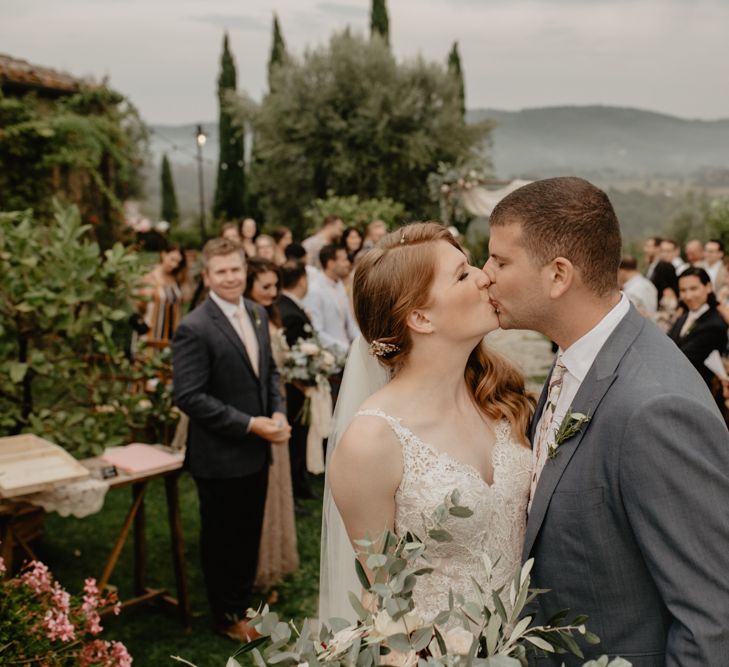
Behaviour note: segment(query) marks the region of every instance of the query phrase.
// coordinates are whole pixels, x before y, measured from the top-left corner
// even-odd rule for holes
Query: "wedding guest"
[[[363,242],[363,250],[369,249],[375,246],[387,233],[387,224],[382,220],[378,220],[371,221],[367,226],[365,232],[365,238]]]
[[[288,445],[272,448],[272,463],[269,469],[268,484],[255,585],[258,589],[267,590],[298,569],[299,563],[297,544],[292,485]],[[283,366],[287,350],[283,336],[282,321],[276,301],[281,280],[279,268],[270,261],[259,258],[251,258],[248,263],[246,291],[244,297],[264,307],[269,317],[269,331],[274,362],[280,371]],[[283,396],[285,390],[282,382],[280,388]]]
[[[308,255],[309,263],[319,269],[321,269],[319,254],[322,248],[327,245],[336,244],[341,237],[344,229],[344,223],[340,217],[336,215],[329,215],[324,220],[319,230],[313,235],[305,239],[302,244]]]
[[[646,270],[645,275],[649,280],[653,280],[653,274],[659,261],[660,244],[663,239],[657,236],[647,238],[644,244],[644,256],[646,264]]]
[[[308,288],[307,267],[303,262],[294,261],[285,263],[282,269],[282,281],[283,289],[278,301],[282,322],[287,343],[291,347],[295,345],[297,340],[309,337],[306,327],[311,327],[312,323],[306,311],[304,303]],[[286,384],[287,410],[292,430],[289,446],[290,462],[294,496],[298,499],[314,498],[309,479],[306,464],[307,443],[309,428],[302,418],[302,409],[305,399],[303,388],[295,383]]]
[[[676,321],[669,335],[695,367],[710,388],[713,374],[704,364],[704,360],[715,350],[723,354],[726,350],[727,342],[727,324],[717,310],[717,301],[712,289],[710,277],[704,269],[690,267],[679,276],[679,293],[684,312]]]
[[[657,290],[654,284],[640,273],[637,268],[637,260],[631,256],[626,256],[621,259],[618,274],[618,283],[623,292],[643,316],[651,318],[656,315],[657,307]]]
[[[706,268],[704,260],[704,245],[700,240],[694,239],[687,242],[684,249],[684,253],[688,264],[698,268]]]
[[[722,242],[717,239],[711,239],[704,246],[706,266],[706,270],[711,280],[715,295],[720,295],[729,284],[729,276],[726,268],[724,264],[724,247]]]
[[[246,260],[242,248],[230,240],[218,238],[208,242],[203,249],[204,277],[211,293],[203,304],[185,317],[176,331],[173,343],[174,402],[190,418],[185,463],[196,484],[200,506],[200,545],[203,575],[216,630],[240,642],[255,638],[256,634],[244,619],[247,608],[258,605],[251,597],[256,572],[271,456],[271,445],[284,445],[292,433],[287,421],[285,401],[280,391],[280,377],[272,355],[267,313],[262,307],[243,298],[246,281]]]
[[[659,258],[661,261],[670,263],[674,268],[677,276],[687,268],[688,268],[688,264],[684,262],[680,255],[680,251],[678,243],[672,239],[663,239],[660,244],[659,251]]]
[[[321,272],[309,262],[309,255],[303,245],[296,243],[291,243],[286,247],[285,254],[287,262],[302,262],[305,264],[309,285],[313,284],[318,278]]]
[[[266,234],[259,234],[255,240],[256,252],[256,257],[259,257],[268,261],[273,261],[276,253],[276,245],[274,239],[270,236]]]
[[[323,344],[336,347],[344,353],[348,351],[351,343],[359,333],[345,287],[342,281],[347,278],[351,270],[351,265],[345,249],[334,245],[329,245],[322,248],[320,255],[322,271],[317,280],[312,282],[306,297],[305,303],[311,315],[311,320],[320,337]]]
[[[222,225],[220,235],[223,238],[225,238],[240,244],[242,240],[238,224],[233,222],[229,222]]]
[[[276,245],[276,252],[274,258],[274,262],[279,266],[283,265],[286,261],[285,249],[293,242],[292,232],[287,227],[278,227],[273,231],[272,236]]]
[[[180,244],[168,244],[159,254],[160,261],[141,279],[137,295],[143,299],[140,304],[147,332],[140,337],[147,343],[157,347],[167,347],[181,318],[181,309],[183,301],[181,286],[186,280],[186,258]]]
[[[247,257],[252,257],[256,255],[256,247],[255,240],[258,235],[258,229],[256,221],[252,218],[248,217],[241,222],[241,244]]]
[[[343,232],[340,244],[347,252],[350,262],[354,263],[355,258],[362,249],[363,243],[363,238],[357,227],[349,227]]]

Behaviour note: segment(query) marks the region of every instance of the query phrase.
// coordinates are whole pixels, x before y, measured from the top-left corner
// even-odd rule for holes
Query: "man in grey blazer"
[[[286,444],[290,435],[284,399],[280,391],[279,374],[272,357],[266,311],[242,297],[246,282],[245,257],[241,247],[227,239],[212,239],[203,249],[204,279],[211,292],[205,302],[185,317],[176,331],[173,342],[173,373],[175,402],[190,418],[186,455],[186,467],[194,478],[199,494],[201,527],[200,544],[202,568],[212,614],[218,631],[239,641],[246,641],[254,635],[245,620],[246,609],[253,603],[251,596],[256,572],[271,456],[270,444]]]
[[[580,178],[558,178],[535,182],[516,190],[499,203],[491,215],[490,257],[484,269],[490,281],[489,292],[503,327],[539,330],[559,345],[558,355],[537,407],[531,430],[535,467],[523,558],[534,557],[533,585],[551,590],[539,598],[536,622],[543,623],[562,608],[590,616],[586,626],[602,639],[598,646],[581,645],[586,657],[621,655],[636,667],[723,667],[729,664],[729,434],[703,380],[671,341],[632,307],[616,286],[621,244],[618,221],[605,193]],[[536,664],[583,664],[574,656],[544,656]],[[571,424],[573,434],[563,432]]]

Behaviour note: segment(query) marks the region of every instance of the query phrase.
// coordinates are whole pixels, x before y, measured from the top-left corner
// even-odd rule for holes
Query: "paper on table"
[[[708,368],[720,379],[729,379],[729,377],[723,363],[720,353],[715,349],[704,361],[704,365]]]
[[[135,473],[148,472],[173,466],[182,459],[183,454],[171,454],[160,450],[148,444],[134,443],[126,446],[110,448],[105,451],[101,458],[106,461],[129,473]]]

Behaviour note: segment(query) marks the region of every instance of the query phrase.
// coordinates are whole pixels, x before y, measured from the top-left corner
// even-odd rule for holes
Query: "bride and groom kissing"
[[[360,261],[354,280],[354,306],[363,336],[350,354],[330,442],[322,549],[320,617],[348,616],[347,590],[357,591],[350,540],[381,535],[385,529],[421,535],[422,522],[453,488],[474,514],[454,523],[451,542],[426,541],[435,572],[418,580],[413,595],[417,614],[429,620],[448,605],[449,590],[469,596],[472,578],[483,581],[482,555],[494,562],[493,589],[507,584],[521,561],[534,557],[533,585],[550,591],[538,598],[535,623],[542,623],[564,608],[589,616],[588,628],[602,639],[598,646],[580,644],[586,658],[618,654],[637,667],[727,665],[729,650],[729,434],[703,380],[670,339],[631,306],[616,284],[622,244],[618,220],[606,194],[581,178],[554,178],[528,184],[507,196],[491,213],[490,258],[483,270],[468,265],[464,253],[445,228],[434,223],[415,223],[390,234]],[[525,391],[522,374],[484,345],[483,336],[499,327],[537,330],[558,344],[559,352],[537,404]],[[577,664],[575,657],[535,657],[536,664]]]

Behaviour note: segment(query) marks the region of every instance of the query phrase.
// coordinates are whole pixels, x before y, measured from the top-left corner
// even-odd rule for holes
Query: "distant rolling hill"
[[[729,119],[711,121],[691,120],[638,109],[601,106],[527,108],[520,111],[505,111],[494,109],[479,109],[468,111],[469,121],[490,119],[496,123],[492,136],[493,143],[490,151],[496,174],[501,177],[542,177],[568,173],[578,173],[601,180],[622,181],[628,178],[652,178],[666,176],[694,180],[722,178],[729,175]]]

